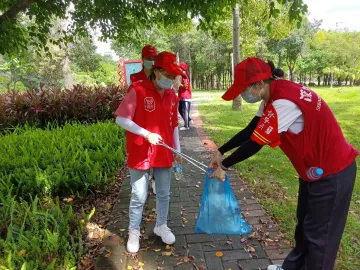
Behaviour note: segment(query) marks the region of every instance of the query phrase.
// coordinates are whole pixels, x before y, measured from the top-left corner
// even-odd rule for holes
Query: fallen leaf
[[[172,252],[162,252],[162,256],[171,256],[172,254]]]
[[[201,184],[201,181],[198,181],[198,184]]]
[[[122,232],[123,232],[127,229],[119,229],[121,233]]]
[[[248,247],[248,252],[250,252],[254,253],[255,251],[255,249],[251,246]]]
[[[171,248],[171,246],[170,245],[166,245],[166,250],[170,250]]]
[[[131,266],[127,266],[127,268],[128,270],[132,270],[134,268]]]
[[[154,249],[155,252],[157,252],[161,251],[161,249]]]
[[[229,240],[226,242],[228,245],[232,245],[232,243],[233,243],[231,239],[227,239]]]
[[[204,265],[200,265],[198,266],[199,270],[206,270],[206,267]]]
[[[284,240],[284,243],[287,245],[291,245],[291,242],[288,240]]]
[[[62,200],[68,203],[72,202],[73,200],[74,199],[70,197],[69,198],[65,198]]]
[[[89,264],[88,260],[84,259],[83,260],[82,258],[81,263],[86,266]]]
[[[113,252],[109,251],[105,254],[105,257],[110,257],[112,253]]]
[[[111,204],[107,203],[106,206],[107,209],[110,209],[111,208]]]
[[[209,246],[215,248],[215,245],[211,244],[204,244],[204,246]]]
[[[199,188],[199,185],[196,185],[197,188]]]
[[[150,247],[151,246],[147,246],[146,248],[139,249],[142,251],[147,251]]]
[[[216,253],[216,257],[222,257],[223,255],[223,253],[219,251],[217,252]]]
[[[142,262],[138,262],[138,266],[140,267],[144,266],[144,263]]]
[[[21,256],[27,255],[26,254],[26,250],[23,249],[19,251],[18,255]]]

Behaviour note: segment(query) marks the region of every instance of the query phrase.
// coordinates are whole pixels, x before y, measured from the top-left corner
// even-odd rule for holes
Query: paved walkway
[[[240,204],[244,217],[253,228],[253,233],[247,236],[233,235],[217,235],[195,234],[194,230],[203,188],[204,175],[196,168],[184,161],[183,168],[185,177],[183,181],[172,180],[171,189],[170,209],[168,225],[176,235],[176,243],[171,247],[163,244],[160,239],[152,233],[155,222],[155,196],[150,192],[144,212],[142,226],[143,239],[141,241],[141,249],[137,255],[128,254],[125,249],[127,237],[128,215],[128,209],[131,190],[129,183],[129,177],[125,180],[118,197],[118,201],[112,212],[113,219],[108,226],[104,238],[105,249],[102,255],[97,258],[96,269],[114,269],[173,270],[192,269],[225,270],[266,269],[270,263],[281,263],[291,249],[284,242],[277,226],[266,214],[261,206],[234,170],[229,172],[232,188]],[[193,105],[192,116],[195,124],[189,131],[180,131],[181,145],[182,152],[208,165],[211,156],[210,152],[215,150],[216,146],[206,134],[202,127],[202,123],[197,109]]]

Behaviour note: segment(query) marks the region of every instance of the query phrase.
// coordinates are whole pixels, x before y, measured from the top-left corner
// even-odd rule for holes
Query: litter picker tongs
[[[206,168],[208,168],[208,166],[180,152],[179,152],[175,149],[169,146],[163,142],[160,142],[159,145],[163,146],[168,149],[177,154],[199,169],[204,172],[206,172]]]

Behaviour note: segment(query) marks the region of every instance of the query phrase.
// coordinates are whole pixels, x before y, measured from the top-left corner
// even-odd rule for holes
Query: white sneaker
[[[160,226],[156,226],[154,229],[154,233],[158,236],[161,237],[162,241],[166,244],[170,245],[176,242],[174,241],[176,240],[174,235],[171,231],[167,226],[168,225],[164,224]]]
[[[135,253],[138,252],[140,246],[139,242],[140,232],[139,230],[129,230],[129,238],[127,244],[127,251],[131,253]]]
[[[154,180],[150,181],[152,182],[152,186],[153,194],[156,195],[156,190],[155,181]]]
[[[267,269],[270,270],[283,270],[282,265],[269,265]]]
[[[183,127],[182,127],[178,130],[189,130],[191,128],[187,127],[189,128]]]
[[[194,121],[192,120],[191,119],[189,123],[193,125],[194,125]]]

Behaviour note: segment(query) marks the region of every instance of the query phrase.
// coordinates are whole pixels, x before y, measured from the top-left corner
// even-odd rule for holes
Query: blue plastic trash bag
[[[241,209],[233,192],[227,175],[225,181],[221,182],[214,178],[209,179],[214,170],[208,169],[205,178],[204,188],[202,197],[201,204],[195,229],[195,233],[220,234],[241,234],[241,235],[250,233],[252,229],[241,216]]]

